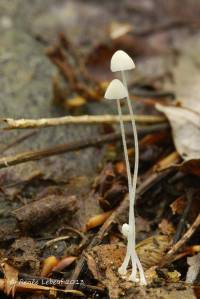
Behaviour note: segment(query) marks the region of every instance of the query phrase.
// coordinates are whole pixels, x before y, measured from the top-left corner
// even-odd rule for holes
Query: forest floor
[[[93,1],[69,0],[17,1],[0,0],[0,7],[0,115],[1,121],[0,144],[0,290],[5,298],[12,294],[15,298],[45,298],[49,297],[70,298],[177,298],[200,298],[200,240],[199,236],[200,214],[200,90],[200,42],[199,23],[200,5],[197,1],[156,0],[128,1]],[[82,115],[99,116],[107,114],[111,116],[117,113],[115,105],[104,100],[104,93],[109,81],[113,78],[109,65],[111,56],[118,49],[125,50],[134,60],[137,68],[128,74],[129,87],[138,129],[140,154],[136,209],[137,252],[145,270],[148,286],[142,287],[120,277],[117,270],[124,258],[126,241],[121,232],[121,226],[128,218],[127,178],[118,124],[113,120],[96,124],[89,119],[85,124],[78,117]],[[130,162],[134,165],[133,137],[128,123],[126,127]],[[61,117],[71,115],[78,120],[61,126]],[[57,123],[41,125],[42,118],[56,118]],[[28,119],[35,119],[34,124],[29,126]],[[128,109],[123,105],[123,113],[128,115]],[[16,119],[23,119],[17,126]]]

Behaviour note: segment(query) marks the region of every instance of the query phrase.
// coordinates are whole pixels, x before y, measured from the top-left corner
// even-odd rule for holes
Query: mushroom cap
[[[117,99],[122,99],[127,97],[128,95],[127,89],[125,87],[121,81],[117,79],[113,79],[115,80],[112,80],[107,88],[107,89],[104,96],[105,98],[110,100]]]
[[[110,67],[112,72],[122,71],[134,69],[135,67],[135,65],[131,57],[125,52],[121,50],[117,50],[113,55],[111,59],[111,62]]]

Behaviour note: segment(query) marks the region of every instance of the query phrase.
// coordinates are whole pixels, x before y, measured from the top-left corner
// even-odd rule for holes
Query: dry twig
[[[190,227],[178,242],[174,245],[172,247],[168,252],[165,258],[162,263],[162,266],[166,264],[171,262],[173,259],[174,254],[187,242],[194,233],[196,230],[200,225],[200,213],[199,213],[192,225]]]
[[[94,137],[67,144],[64,144],[40,150],[32,150],[20,153],[12,156],[4,157],[0,158],[0,169],[15,165],[29,161],[39,160],[43,158],[64,153],[76,150],[85,149],[83,148],[98,146],[107,143],[116,141],[122,138],[120,133],[111,133],[113,134],[108,134],[100,136],[99,136],[95,138]],[[144,127],[140,127],[138,128],[138,132],[140,135],[151,132],[160,130],[168,128],[168,124],[156,124],[158,125]],[[127,136],[132,136],[132,132],[127,132]]]
[[[39,128],[45,127],[56,126],[71,124],[87,124],[118,123],[119,121],[119,116],[117,115],[83,115],[81,116],[68,116],[56,118],[31,119],[21,119],[17,120],[10,118],[3,118],[2,121],[6,123],[6,127],[4,129],[8,130],[15,129]],[[157,123],[166,122],[166,118],[162,116],[154,115],[134,115],[135,122],[142,123],[154,124]],[[123,121],[127,122],[131,121],[132,117],[129,115],[124,115],[123,117]]]

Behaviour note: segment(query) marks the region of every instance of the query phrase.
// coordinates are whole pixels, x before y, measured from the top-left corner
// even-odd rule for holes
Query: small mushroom
[[[111,71],[114,72],[121,71],[130,70],[135,68],[135,65],[131,57],[125,52],[121,50],[117,50],[113,55],[111,59]]]
[[[106,92],[104,97],[107,99],[111,100],[115,99],[116,100],[122,99],[127,97],[128,93],[127,94],[127,89],[126,89],[121,81],[117,79],[113,79],[107,88]]]
[[[132,107],[129,95],[125,73],[125,71],[130,70],[135,68],[135,65],[132,59],[128,54],[121,50],[117,50],[114,54],[111,59],[110,68],[111,66],[111,71],[115,72],[120,71],[122,75],[123,85],[126,88],[127,94],[126,98],[129,110],[130,115],[132,116],[131,120],[133,132],[134,139],[135,153],[135,162],[133,178],[133,182],[130,182],[131,180],[129,176],[128,168],[130,168],[129,161],[130,160],[126,161],[128,177],[129,187],[129,197],[130,201],[129,208],[129,224],[124,224],[122,228],[122,233],[127,237],[128,241],[127,248],[127,252],[124,261],[122,265],[119,269],[119,273],[122,275],[126,274],[128,263],[131,258],[132,264],[132,273],[130,277],[131,280],[136,281],[137,267],[140,274],[140,284],[146,284],[146,281],[143,269],[135,250],[135,221],[134,208],[136,193],[137,178],[138,174],[139,160],[139,151],[137,131]],[[128,159],[125,153],[125,159]],[[126,148],[126,146],[123,147]]]

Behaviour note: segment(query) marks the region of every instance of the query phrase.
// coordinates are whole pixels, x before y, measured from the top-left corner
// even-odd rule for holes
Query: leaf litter
[[[130,78],[130,82],[147,96],[148,102],[140,96],[136,103],[136,110],[157,113],[153,105],[158,102],[156,108],[167,116],[172,128],[173,146],[168,128],[163,132],[148,134],[140,141],[141,158],[140,163],[140,176],[138,180],[138,188],[136,222],[137,234],[137,251],[144,267],[150,285],[146,288],[136,286],[119,276],[117,269],[123,259],[125,252],[125,241],[120,229],[121,224],[127,220],[127,178],[124,169],[121,145],[113,141],[101,151],[107,154],[92,178],[69,177],[70,168],[66,171],[62,166],[64,160],[47,160],[44,164],[40,162],[29,163],[1,171],[1,194],[4,201],[9,201],[10,211],[18,212],[10,233],[10,239],[6,239],[7,235],[2,228],[0,256],[2,261],[1,270],[0,289],[7,294],[39,292],[49,296],[62,296],[62,292],[71,298],[78,296],[112,298],[176,298],[181,297],[194,298],[193,289],[184,284],[188,267],[186,260],[188,255],[194,255],[188,259],[189,268],[188,272],[197,273],[196,278],[198,284],[198,270],[193,269],[199,251],[198,224],[199,198],[198,194],[200,169],[199,142],[198,88],[198,76],[189,82],[189,87],[182,83],[179,73],[173,72],[176,87],[186,87],[182,94],[174,90],[178,100],[173,104],[166,94],[162,99],[156,97],[162,93],[162,76],[167,77],[168,68],[163,70],[161,80],[155,76],[149,79],[139,76],[135,79]],[[123,46],[128,51],[133,51],[133,41],[142,68],[147,70],[150,57],[155,54],[159,56],[153,63],[154,68],[158,64],[170,34],[163,31],[164,26],[153,29],[159,33],[147,40],[148,31],[135,32],[135,28],[127,23],[122,32],[116,27],[108,38],[99,41],[89,49],[88,53],[79,62],[74,54],[75,46],[63,34],[59,35],[57,45],[52,47],[49,55],[52,61],[58,68],[65,80],[57,75],[54,90],[54,101],[53,105],[74,113],[84,113],[87,108],[96,105],[102,105],[101,101],[105,85],[101,78],[106,77],[103,58],[111,55],[116,47]],[[57,201],[67,204],[68,198],[74,194],[77,207],[70,206],[71,215],[67,215],[65,208],[60,210]],[[183,218],[189,200],[185,193],[189,188],[196,191],[187,217]],[[178,224],[181,225],[181,234],[178,239],[182,241],[177,253],[173,240]],[[149,6],[145,9],[127,1],[128,5],[134,10],[144,13],[157,11]],[[163,261],[170,250],[174,250],[175,260],[163,265]],[[74,283],[71,291],[69,285],[59,284],[64,279],[78,280],[78,284]],[[40,278],[45,280],[48,285],[52,279],[56,287],[42,285]],[[181,66],[186,57],[181,57],[178,68],[182,71],[188,66]],[[170,167],[182,157],[183,163],[175,168]],[[87,72],[83,72],[77,66],[85,63]],[[11,214],[4,221],[4,225],[10,226]],[[132,166],[134,161],[134,153],[129,151]],[[93,64],[87,65],[88,57],[93,57]],[[34,286],[28,282],[34,279],[39,283]],[[35,225],[41,225],[41,230],[34,231]],[[162,13],[162,5],[158,5],[158,13]],[[95,66],[98,56],[102,64]],[[150,47],[150,40],[156,42],[154,47]],[[160,39],[166,41],[160,49]],[[18,280],[22,277],[24,281],[23,287]],[[187,234],[190,227],[193,229],[192,234]],[[133,142],[129,136],[130,149]],[[175,4],[170,2],[172,11]],[[112,149],[112,154],[108,155],[109,149]],[[94,71],[98,82],[94,80]],[[196,55],[193,61],[198,62]],[[52,203],[49,207],[45,202]],[[72,230],[68,232],[69,224]],[[77,72],[73,71],[75,65]],[[175,152],[174,145],[179,155]],[[191,97],[191,101],[185,100]],[[99,126],[99,132],[103,127]],[[110,127],[114,131],[116,127]],[[77,155],[81,156],[80,150]],[[95,154],[99,154],[98,149]]]

